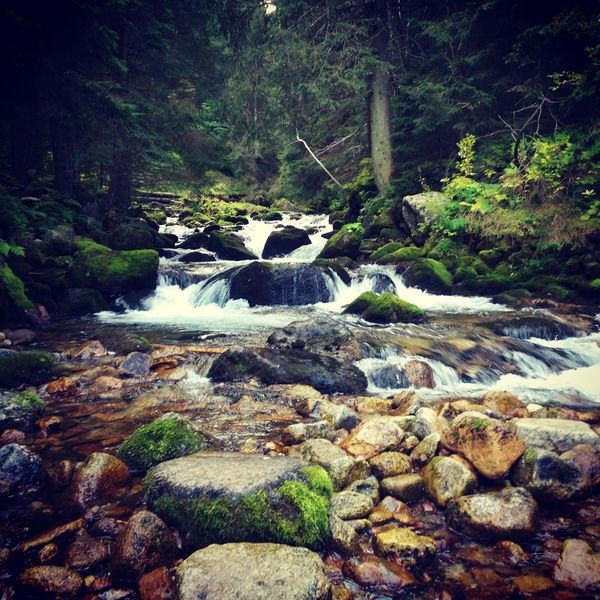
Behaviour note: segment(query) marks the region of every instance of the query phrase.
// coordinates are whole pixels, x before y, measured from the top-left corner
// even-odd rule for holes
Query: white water
[[[246,262],[222,261],[184,265],[171,258],[162,263],[177,272],[161,274],[156,290],[137,307],[129,308],[122,313],[105,312],[97,314],[100,320],[113,323],[142,324],[204,333],[209,332],[240,334],[247,332],[267,332],[319,314],[340,314],[346,305],[366,291],[392,291],[401,298],[422,308],[434,325],[436,317],[452,315],[501,315],[511,313],[508,308],[492,303],[489,298],[435,295],[406,285],[391,266],[365,265],[352,274],[352,280],[348,286],[334,273],[327,283],[331,296],[331,301],[303,307],[250,307],[245,300],[230,300],[229,283],[226,279],[206,282],[211,276]],[[580,405],[600,402],[600,332],[586,336],[550,341],[538,339],[514,340],[516,347],[505,348],[502,340],[488,369],[473,380],[461,379],[454,368],[445,363],[443,356],[435,359],[395,347],[379,352],[377,358],[364,358],[356,363],[369,377],[369,392],[383,396],[393,395],[410,385],[401,370],[409,360],[419,360],[428,364],[433,372],[434,390],[419,388],[419,395],[429,399],[449,397],[479,397],[489,389],[507,390],[524,401]],[[274,259],[268,262],[311,262],[327,242],[321,235],[331,229],[326,216],[295,216],[287,214],[281,222],[252,221],[237,232],[251,251],[259,256],[272,229],[286,225],[313,229],[311,245],[302,247],[286,257]],[[431,326],[419,325],[412,329],[404,327],[401,335],[434,341],[440,333]],[[166,228],[183,239],[192,232],[171,224]],[[346,320],[350,325],[360,323],[356,316]],[[510,374],[502,370],[506,364],[512,365]],[[394,330],[394,326],[387,326],[386,331]],[[371,329],[379,327],[369,323]]]

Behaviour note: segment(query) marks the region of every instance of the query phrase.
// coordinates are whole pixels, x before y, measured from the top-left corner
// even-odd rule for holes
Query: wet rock
[[[394,398],[392,402],[392,406],[398,415],[415,415],[418,409],[422,407],[421,402],[421,398],[412,389],[398,393]]]
[[[381,481],[381,488],[383,493],[390,495],[404,502],[415,502],[422,498],[424,491],[424,482],[422,477],[417,474],[404,474],[386,478]]]
[[[340,445],[347,452],[353,456],[359,456],[367,460],[385,451],[394,451],[400,449],[405,434],[404,430],[399,427],[393,417],[374,417],[365,422],[357,427]]]
[[[310,547],[319,547],[328,536],[328,516],[331,482],[322,468],[300,460],[280,456],[272,457],[254,454],[227,452],[201,452],[192,455],[164,462],[153,468],[146,477],[148,505],[169,524],[180,530],[187,548],[194,548],[215,542],[246,541],[282,542]]]
[[[589,486],[589,480],[576,465],[570,461],[563,459],[553,452],[541,449],[529,448],[511,470],[510,477],[514,485],[527,488],[540,502],[564,502],[581,495]]]
[[[70,501],[82,507],[88,506],[102,499],[112,497],[130,483],[130,471],[124,462],[109,454],[94,452],[88,456],[75,476],[67,491],[67,496]]]
[[[87,570],[97,566],[101,564],[107,560],[110,554],[110,550],[106,544],[100,540],[87,534],[86,532],[80,531],[65,551],[65,565],[79,572]]]
[[[72,379],[81,385],[86,385],[90,384],[102,376],[116,378],[119,376],[116,368],[110,365],[103,365],[95,367],[71,375],[71,379]]]
[[[600,484],[600,451],[592,445],[582,444],[574,447],[570,450],[560,455],[560,459],[568,461],[576,465],[581,472],[588,477],[590,488]]]
[[[118,367],[118,373],[120,376],[141,378],[149,374],[154,359],[148,354],[137,352],[131,352]]]
[[[0,429],[7,429],[12,428],[25,431],[33,431],[35,422],[43,416],[45,408],[44,402],[35,394],[24,392],[16,392],[0,390]]]
[[[330,583],[324,573],[324,565],[318,555],[304,548],[296,548],[274,544],[234,543],[222,545],[213,545],[195,552],[178,567],[176,580],[177,596],[178,600],[196,600],[201,597],[207,600],[221,600],[225,598],[246,598],[256,600],[298,600],[324,600],[330,596]]]
[[[52,356],[48,353],[37,350],[19,351],[0,348],[0,387],[11,388],[16,387],[22,384],[31,385],[38,385],[43,383],[49,379],[53,363]]]
[[[60,549],[57,544],[53,543],[49,543],[44,546],[37,552],[36,557],[37,561],[41,564],[48,564],[54,561],[60,553]]]
[[[49,565],[32,566],[18,576],[17,581],[17,585],[27,594],[52,595],[59,598],[71,598],[77,595],[81,591],[84,586],[84,581],[78,573],[71,569],[65,567]]]
[[[477,485],[477,478],[471,466],[460,456],[455,455],[447,457],[436,456],[422,471],[426,494],[439,506],[444,507],[452,500],[472,493]]]
[[[444,418],[438,417],[436,411],[429,407],[423,407],[417,410],[412,430],[413,434],[419,439],[422,440],[426,437],[434,433],[438,433],[441,435],[448,427],[448,423]]]
[[[176,596],[175,585],[171,577],[167,568],[163,566],[143,575],[139,580],[138,584],[138,588],[141,600],[175,600]]]
[[[40,534],[24,542],[18,546],[18,550],[23,554],[32,552],[50,544],[62,544],[67,540],[71,539],[77,532],[81,531],[84,525],[84,519],[80,518],[70,522],[51,529]]]
[[[333,549],[343,555],[351,555],[357,551],[359,540],[358,534],[352,526],[338,516],[330,513],[329,522],[330,530],[331,534],[330,543]]]
[[[585,422],[562,419],[544,418],[536,418],[534,419],[513,419],[512,423],[515,425],[518,433],[528,447],[539,448],[559,453],[565,452],[580,444],[588,444],[600,450],[600,436]]]
[[[50,382],[47,386],[46,390],[48,394],[56,396],[64,396],[76,393],[78,387],[77,382],[73,379],[69,377],[62,377],[58,379]]]
[[[383,452],[369,460],[369,465],[376,475],[381,479],[409,473],[412,471],[412,464],[410,459],[407,455],[400,452]]]
[[[118,390],[124,387],[124,381],[116,377],[108,376],[99,376],[93,383],[91,392],[97,394],[108,391],[113,390]]]
[[[354,334],[342,321],[330,316],[319,316],[303,321],[295,321],[284,327],[275,330],[267,339],[267,343],[275,348],[286,348],[292,350],[306,350],[319,353],[330,354],[348,362],[359,360],[362,356],[360,345]]]
[[[41,460],[38,455],[32,452],[25,446],[14,443],[10,443],[0,448],[0,497],[24,494],[34,492],[42,488],[45,482],[46,474]]]
[[[242,381],[249,378],[256,378],[266,385],[282,383],[296,383],[309,385],[323,393],[360,393],[367,388],[367,379],[363,372],[353,365],[344,363],[328,356],[306,352],[298,352],[282,350],[278,351],[264,349],[230,349],[219,356],[209,370],[208,377],[216,381]]]
[[[259,258],[248,250],[241,239],[237,236],[217,231],[211,231],[206,247],[207,249],[216,253],[219,259],[224,260],[231,260],[235,261],[242,260],[251,260]]]
[[[91,340],[86,342],[77,348],[66,353],[73,359],[86,360],[95,357],[99,357],[106,356],[108,353],[105,347],[99,340]]]
[[[436,456],[441,439],[441,435],[436,432],[425,437],[415,446],[410,455],[410,459],[412,464],[417,467],[421,467],[427,464]]]
[[[495,539],[516,539],[527,538],[536,532],[539,508],[529,491],[523,488],[508,488],[500,492],[463,496],[449,503],[446,512],[446,522],[448,526],[457,531],[474,538]]]
[[[138,578],[142,575],[162,566],[171,566],[177,554],[177,542],[175,536],[163,521],[155,514],[149,511],[143,510],[133,515],[129,520],[117,539],[112,559],[112,568],[123,578],[127,579]]]
[[[431,258],[421,258],[414,261],[406,270],[402,275],[405,284],[409,287],[416,287],[435,294],[452,294],[453,278],[444,265],[440,262]]]
[[[194,233],[188,237],[177,246],[178,248],[185,249],[196,250],[205,247],[209,239],[207,234],[199,231]]]
[[[436,543],[431,537],[417,534],[410,529],[398,527],[394,527],[378,533],[374,536],[374,545],[377,555],[385,557],[393,557],[404,566],[409,567],[421,567],[431,561],[437,550]]]
[[[512,579],[519,593],[525,597],[536,596],[541,597],[540,595],[551,590],[555,585],[551,579],[543,575],[532,572],[532,573],[523,574]]]
[[[600,590],[600,554],[593,554],[592,549],[589,544],[582,540],[574,539],[570,539],[565,541],[560,557],[554,567],[553,574],[554,580],[567,587],[582,592],[592,592]]]
[[[267,239],[262,254],[262,258],[266,260],[277,257],[284,256],[305,245],[309,245],[311,242],[309,235],[305,230],[292,226],[286,226],[280,229],[273,230]]]
[[[338,404],[322,398],[307,398],[296,404],[296,409],[302,416],[311,417],[327,421],[336,429],[344,429],[349,430],[355,428],[358,422],[358,418],[356,412],[344,404]]]
[[[373,397],[357,397],[354,403],[354,408],[362,415],[385,415],[392,411],[392,401],[388,399]]]
[[[385,292],[379,295],[371,290],[363,293],[348,305],[344,310],[344,314],[356,314],[366,321],[385,324],[390,323],[419,322],[423,320],[424,316],[424,311],[417,306],[400,298],[395,293]]]
[[[525,445],[513,426],[496,419],[492,419],[482,414],[472,413],[464,413],[454,420],[450,428],[443,434],[441,442],[447,448],[462,455],[483,475],[491,479],[496,479],[506,474],[515,461],[525,452]]]
[[[0,433],[0,447],[11,443],[15,443],[20,444],[24,441],[26,436],[24,431],[19,430],[15,429],[6,429]]]
[[[366,518],[373,508],[374,504],[372,499],[367,496],[360,493],[348,491],[345,490],[333,495],[331,499],[330,511],[334,515],[343,520]]]
[[[355,557],[345,562],[343,566],[343,573],[347,578],[351,579],[364,588],[387,594],[397,592],[406,586],[410,586],[416,583],[415,577],[405,568],[391,561],[376,557],[368,556],[363,558]]]
[[[429,364],[422,361],[412,360],[403,365],[402,369],[411,386],[416,389],[421,388],[428,388],[432,389],[434,387],[433,374],[432,370]]]
[[[39,435],[42,437],[48,437],[51,433],[56,432],[59,428],[62,422],[61,418],[55,415],[43,417],[37,421],[36,420],[36,425],[39,431]]]
[[[347,486],[344,491],[356,492],[370,498],[376,504],[379,500],[379,483],[376,477],[370,476],[364,479],[359,479],[354,481]]]
[[[184,263],[209,262],[213,262],[216,261],[215,256],[206,252],[197,251],[193,251],[183,255],[179,258],[179,262]]]
[[[355,228],[353,224],[345,225],[327,240],[326,245],[320,253],[318,258],[329,259],[340,257],[348,257],[355,260],[358,258],[361,243],[363,238],[364,232],[361,228]]]
[[[336,433],[331,424],[326,421],[319,421],[312,423],[301,423],[290,425],[282,431],[282,439],[283,443],[289,445],[298,444],[310,439],[315,439],[319,438],[334,441],[336,437]]]
[[[507,392],[494,390],[488,392],[482,397],[482,402],[485,406],[494,410],[503,415],[510,416],[516,416],[527,407],[526,405],[515,396]]]

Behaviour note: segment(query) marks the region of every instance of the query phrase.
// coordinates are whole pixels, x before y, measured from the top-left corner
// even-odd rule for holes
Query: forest
[[[144,211],[148,193],[171,193],[188,201],[192,224],[215,221],[233,210],[223,199],[276,210],[287,207],[322,213],[375,239],[370,251],[387,243],[427,245],[434,258],[450,259],[463,254],[494,251],[509,262],[484,293],[527,287],[505,280],[519,270],[522,282],[540,274],[564,277],[545,286],[556,299],[593,298],[599,287],[598,229],[600,38],[597,1],[547,2],[541,6],[508,0],[473,2],[466,0],[328,0],[324,1],[182,0],[169,4],[147,0],[62,1],[42,6],[28,2],[3,2],[0,37],[5,92],[0,113],[0,256],[10,266],[27,252],[28,242],[58,224],[71,223],[79,234],[99,236],[126,215],[159,220],[165,215]],[[403,196],[441,190],[447,199],[427,227],[416,233],[404,225],[400,207]],[[26,289],[37,301],[34,281]],[[557,259],[570,267],[557,273]]]

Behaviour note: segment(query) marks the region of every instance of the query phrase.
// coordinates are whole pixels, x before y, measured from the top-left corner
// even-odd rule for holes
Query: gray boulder
[[[516,427],[518,433],[528,447],[539,448],[558,453],[562,453],[572,449],[575,445],[588,444],[600,449],[600,437],[586,422],[563,419],[538,418],[534,419],[513,419],[512,422]]]
[[[37,395],[29,393],[18,393],[10,391],[4,391],[0,390],[0,429],[14,428],[29,431],[34,430],[35,422],[43,416],[45,407],[44,403]]]
[[[24,446],[15,443],[11,443],[0,448],[0,497],[34,492],[40,489],[44,484],[46,475],[42,462],[38,455],[30,451]]]
[[[443,213],[449,201],[448,197],[441,193],[432,191],[403,197],[401,206],[402,216],[409,229],[411,234],[419,234],[419,227],[423,224],[427,225],[431,223]]]

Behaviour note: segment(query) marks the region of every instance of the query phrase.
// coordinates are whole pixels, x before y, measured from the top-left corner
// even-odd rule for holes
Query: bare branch
[[[298,131],[296,131],[296,135],[297,141],[301,142],[306,148],[309,153],[313,158],[332,180],[336,184],[342,189],[344,189],[342,185],[325,166],[314,153],[309,146],[307,142],[299,137]]]

